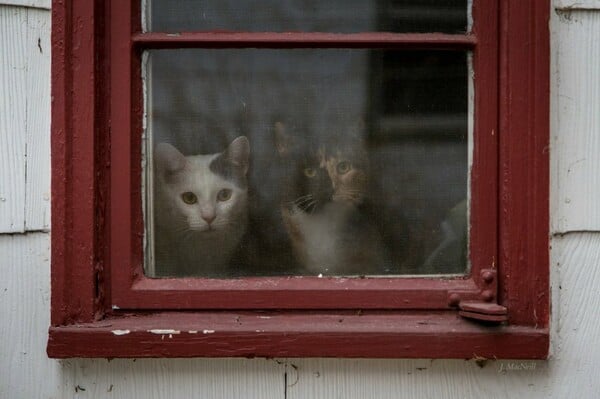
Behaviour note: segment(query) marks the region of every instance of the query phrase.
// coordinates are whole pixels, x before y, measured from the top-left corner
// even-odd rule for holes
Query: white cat
[[[157,145],[154,154],[155,159],[154,236],[155,269],[157,276],[184,277],[188,276],[213,277],[226,276],[228,266],[247,228],[248,210],[247,174],[249,161],[249,143],[246,137],[240,136],[231,142],[227,149],[221,153],[204,155],[185,156],[170,144],[162,143]]]

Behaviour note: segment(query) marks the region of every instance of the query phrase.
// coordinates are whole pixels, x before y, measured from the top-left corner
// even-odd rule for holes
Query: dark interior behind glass
[[[186,276],[221,277],[287,275],[381,275],[463,273],[467,271],[468,119],[468,53],[463,51],[411,51],[372,49],[179,49],[148,51],[146,74],[148,128],[153,148],[146,149],[151,155],[160,143],[169,143],[185,156],[220,153],[238,136],[247,136],[250,148],[247,182],[249,219],[246,232],[226,268],[204,272],[201,265],[182,268],[159,259],[154,266],[153,276]],[[454,33],[467,30],[467,1],[282,1],[249,2],[251,1],[150,1],[150,29],[157,31],[211,30],[284,31],[293,30],[345,32],[367,31],[420,32],[437,31]],[[312,262],[304,259],[316,250],[303,255],[294,242],[295,226],[290,227],[285,215],[291,196],[289,186],[315,180],[312,168],[297,165],[308,157],[320,158],[324,181],[333,184],[334,176],[350,168],[364,172],[365,182],[360,184],[360,195],[340,232],[322,232],[316,243],[301,243],[309,247],[332,238],[347,256],[346,267],[307,267]],[[295,164],[281,155],[281,137],[287,138]],[[319,215],[321,204],[299,203],[307,215]],[[149,226],[148,236],[156,246],[163,240],[156,226]],[[304,174],[292,182],[289,177],[294,167]],[[324,160],[332,159],[337,163],[327,170]],[[294,186],[296,196],[309,192]],[[302,160],[293,152],[303,147]]]
[[[205,31],[213,30],[283,32],[301,31],[350,33],[371,31],[424,33],[429,32],[462,33],[467,32],[467,0],[303,0],[237,0],[233,1],[213,0],[150,0],[148,27],[148,31],[167,32]]]

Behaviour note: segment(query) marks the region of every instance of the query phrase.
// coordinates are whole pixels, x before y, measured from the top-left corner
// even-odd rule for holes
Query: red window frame
[[[248,33],[202,32],[177,34],[141,33],[139,0],[54,0],[52,11],[53,30],[52,37],[52,313],[47,353],[52,357],[321,356],[467,358],[475,356],[502,358],[545,358],[548,352],[549,286],[549,183],[548,160],[549,126],[549,0],[473,1],[473,29],[470,34],[314,33]],[[143,275],[143,233],[141,149],[142,115],[141,54],[144,49],[187,47],[212,48],[350,48],[447,49],[472,50],[475,75],[474,149],[471,176],[470,274],[463,278],[386,278],[342,279],[307,277],[252,278],[223,280],[199,279],[149,279]],[[460,317],[457,306],[468,301],[506,306],[507,324],[490,327]]]

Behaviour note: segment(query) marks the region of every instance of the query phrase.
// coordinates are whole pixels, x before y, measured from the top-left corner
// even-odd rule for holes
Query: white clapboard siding
[[[559,9],[568,10],[600,10],[600,0],[555,0],[554,3],[555,8]]]
[[[0,338],[0,398],[53,398],[70,397],[70,395],[62,396],[59,392],[68,392],[59,387],[62,383],[68,381],[71,376],[63,374],[59,363],[46,357],[45,350],[49,321],[50,300],[49,271],[49,235],[45,233],[31,233],[24,235],[0,235]]]
[[[47,10],[29,9],[27,29],[26,46],[28,66],[28,76],[26,89],[27,101],[27,134],[26,195],[25,230],[48,230],[50,226],[50,186],[49,182],[50,170],[50,82],[48,78],[50,67],[50,23]]]
[[[6,5],[21,6],[33,8],[50,9],[51,5],[51,0],[0,0],[0,5]]]
[[[598,317],[600,306],[600,233],[575,233],[553,240],[553,260],[552,265],[557,271],[558,299],[559,307],[555,310],[553,331],[556,343],[552,386],[552,398],[562,398],[576,397],[583,398],[598,398],[600,391],[600,380],[598,376],[598,359],[600,359],[600,321]]]
[[[25,43],[27,35],[27,8],[0,6],[0,160],[0,232],[23,232],[25,227],[25,187],[26,153],[26,138],[27,80],[29,76],[27,69],[27,52]]]
[[[552,148],[553,166],[552,173],[553,185],[553,217],[552,228],[555,233],[562,233],[572,231],[600,231],[600,11],[571,11],[566,13],[561,11],[555,17],[554,35],[553,72],[554,87],[552,112],[553,116]]]
[[[109,362],[103,359],[91,360],[78,359],[65,361],[63,371],[70,374],[70,380],[74,385],[64,387],[61,398],[80,397],[84,398],[177,399],[205,398],[209,399],[284,399],[284,378],[283,367],[274,360],[258,359],[253,360],[239,359],[116,359]],[[73,389],[78,386],[86,390],[77,395]]]
[[[49,12],[45,10],[0,5],[0,94],[0,176],[0,233],[7,232],[12,233],[30,230],[48,230],[50,222],[50,186],[49,182],[50,156],[49,152],[50,138],[50,27]]]
[[[319,398],[336,398],[353,399],[376,398],[430,398],[441,399],[474,398],[547,398],[553,388],[548,363],[543,361],[527,362],[533,370],[513,372],[502,371],[508,362],[488,361],[482,368],[473,361],[456,360],[345,360],[309,359],[292,362],[298,370],[299,377],[288,377],[288,399]]]

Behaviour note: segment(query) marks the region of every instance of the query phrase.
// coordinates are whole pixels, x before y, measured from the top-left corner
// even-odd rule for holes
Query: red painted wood
[[[375,278],[328,278],[306,277],[283,277],[281,278],[253,278],[218,280],[214,279],[155,279],[143,278],[134,283],[131,291],[124,295],[113,298],[113,304],[120,309],[162,309],[166,308],[179,309],[257,309],[284,309],[288,308],[309,309],[450,309],[449,292],[458,293],[465,299],[478,299],[480,290],[471,279]]]
[[[309,279],[280,279],[217,281],[196,279],[152,280],[142,277],[140,163],[141,98],[139,72],[140,49],[157,45],[140,38],[139,32],[138,3],[114,0],[54,0],[53,4],[52,117],[52,324],[48,346],[50,356],[346,356],[369,357],[455,357],[542,358],[547,355],[549,302],[548,217],[548,105],[549,63],[548,0],[499,2],[501,42],[498,54],[493,51],[496,14],[485,7],[491,3],[478,0],[474,4],[475,36],[462,36],[470,42],[444,43],[445,48],[474,49],[476,96],[475,142],[472,190],[471,248],[472,280],[382,279],[347,280]],[[229,308],[244,302],[266,308],[282,304],[304,308],[333,307],[380,308],[425,308],[442,309],[461,300],[475,299],[482,284],[481,270],[498,269],[499,303],[508,308],[509,326],[485,328],[460,319],[456,312],[391,311],[354,316],[333,329],[331,322],[349,314],[340,309],[328,313],[281,313],[275,317],[256,311],[243,314],[253,320],[237,331],[234,313],[220,312],[159,313],[110,311],[111,303],[133,308]],[[188,327],[217,326],[223,333],[160,338],[146,329]],[[344,44],[339,36],[336,43],[311,39],[304,45],[322,47],[377,45],[356,37]],[[381,46],[422,46],[397,38]],[[106,12],[111,26],[110,41],[105,40],[103,19]],[[262,320],[273,320],[261,333],[252,328]],[[123,336],[112,334],[111,329],[128,329],[132,332]],[[435,47],[434,41],[423,40],[422,47]],[[292,42],[302,34],[288,34]],[[303,38],[289,46],[301,47]],[[498,134],[491,134],[491,127],[498,126]],[[172,37],[168,46],[179,46]],[[260,45],[270,47],[269,39]],[[224,47],[226,41],[212,45]]]
[[[199,356],[222,357],[358,357],[381,358],[488,358],[537,359],[546,357],[549,340],[547,330],[515,326],[485,326],[467,321],[450,312],[419,313],[404,314],[384,312],[304,313],[256,313],[252,312],[212,313],[197,312],[193,313],[161,313],[136,317],[109,319],[99,323],[50,328],[48,354],[52,357],[190,357]]]
[[[110,108],[111,128],[111,165],[110,240],[111,298],[117,298],[128,294],[134,279],[134,273],[141,273],[142,255],[140,246],[143,238],[143,230],[136,222],[142,216],[142,202],[139,193],[141,182],[138,163],[141,146],[139,139],[142,133],[138,128],[139,124],[135,119],[138,114],[133,106],[141,100],[133,100],[140,92],[134,88],[140,86],[141,82],[132,83],[135,75],[131,42],[132,26],[132,1],[111,1],[110,36],[111,64],[110,68],[111,102]]]
[[[95,114],[95,69],[94,65],[95,49],[94,2],[66,1],[53,1],[52,16],[53,20],[52,41],[52,119],[51,123],[52,204],[52,324],[60,324],[77,321],[90,321],[94,319],[97,309],[95,302],[95,244],[96,232],[95,221],[97,197],[95,182],[96,167],[95,162],[96,149],[95,142],[96,125]],[[87,23],[72,23],[83,20]]]
[[[52,113],[51,120],[51,165],[52,169],[51,184],[52,189],[51,198],[51,224],[53,233],[51,239],[51,256],[52,262],[51,285],[51,325],[65,324],[70,321],[67,312],[67,298],[64,291],[70,274],[68,266],[70,255],[68,251],[68,243],[65,238],[68,232],[67,213],[68,194],[70,190],[68,186],[67,172],[71,163],[70,156],[70,142],[66,139],[69,129],[69,108],[67,94],[69,90],[68,84],[71,80],[70,69],[66,61],[70,59],[69,49],[70,35],[69,28],[70,16],[64,3],[58,4],[54,3],[52,9],[52,28],[51,39],[52,43],[51,78]]]
[[[468,301],[461,301],[459,305],[459,309],[466,311],[479,313],[486,314],[503,315],[507,313],[507,309],[504,307],[495,303],[492,303],[480,301]]]
[[[344,308],[449,309],[449,292],[459,296],[459,300],[476,299],[481,287],[490,286],[481,282],[480,270],[494,268],[497,251],[497,136],[479,133],[497,130],[497,15],[493,7],[474,8],[475,16],[480,20],[473,29],[485,43],[485,48],[476,47],[474,58],[478,94],[476,98],[474,172],[471,189],[472,194],[471,263],[473,280],[366,279],[356,282],[351,279],[282,278],[240,279],[232,283],[207,279],[152,280],[143,277],[142,223],[140,158],[141,148],[141,79],[139,75],[139,59],[143,48],[153,48],[159,42],[161,46],[254,47],[347,47],[390,46],[401,49],[411,46],[435,47],[439,45],[457,49],[473,46],[477,41],[473,35],[366,33],[356,34],[304,33],[191,33],[178,35],[157,33],[139,34],[139,15],[132,11],[130,2],[113,0],[111,4],[112,44],[112,82],[115,94],[112,98],[112,170],[113,226],[111,232],[112,306],[121,309],[150,309],[173,308],[199,309],[296,308]],[[133,26],[128,26],[126,21],[133,21]]]
[[[133,42],[140,47],[156,49],[173,48],[369,48],[434,49],[468,49],[473,47],[477,42],[476,36],[470,35],[431,33],[414,34],[408,33],[359,33],[347,34],[325,33],[307,33],[295,32],[285,33],[221,32],[193,32],[176,34],[168,33],[139,33],[133,36]]]
[[[499,323],[507,321],[508,318],[506,314],[500,315],[474,312],[459,310],[459,315],[465,318],[474,320],[480,322],[488,322]]]
[[[108,172],[111,158],[110,135],[110,121],[109,114],[111,94],[110,89],[110,49],[107,45],[107,23],[110,19],[109,9],[100,1],[96,1],[94,11],[95,15],[94,20],[96,40],[97,44],[95,58],[102,62],[95,62],[96,102],[95,116],[96,124],[96,171],[95,180],[96,194],[95,217],[94,223],[97,232],[95,243],[96,248],[95,252],[96,284],[95,300],[97,308],[96,313],[96,319],[101,319],[109,306],[111,277],[109,263],[109,248],[106,244],[110,235],[109,229],[110,225],[110,176]]]
[[[498,91],[498,9],[487,2],[474,1],[472,11],[474,24],[473,33],[478,39],[478,44],[473,52],[474,98],[473,160],[470,172],[470,208],[469,254],[473,278],[477,285],[487,290],[496,291],[497,279],[488,284],[482,281],[481,270],[495,269],[498,265],[497,207],[498,203],[498,121],[497,117]]]
[[[500,199],[500,302],[507,307],[510,323],[545,327],[549,324],[549,102],[550,63],[549,36],[549,4],[548,0],[523,1],[514,0],[501,2],[501,58],[500,145],[501,182]]]

